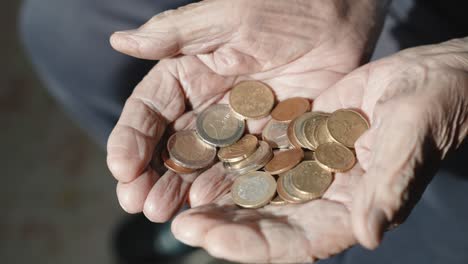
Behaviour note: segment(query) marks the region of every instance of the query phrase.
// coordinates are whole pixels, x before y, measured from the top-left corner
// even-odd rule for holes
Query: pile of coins
[[[274,94],[268,86],[258,81],[244,81],[233,87],[229,97],[229,105],[223,104],[212,105],[198,115],[195,131],[178,131],[170,137],[167,144],[167,152],[162,157],[167,168],[179,174],[188,174],[212,165],[218,159],[222,161],[227,173],[238,175],[231,189],[231,194],[235,203],[246,208],[258,208],[268,204],[277,205],[291,203],[300,203],[319,198],[323,195],[333,181],[333,173],[349,171],[357,161],[353,150],[355,141],[370,127],[367,121],[357,110],[341,109],[332,113],[310,112],[310,101],[304,98],[290,98],[275,105]],[[245,133],[245,119],[259,119],[271,115],[271,119],[263,129],[261,141],[257,136]]]

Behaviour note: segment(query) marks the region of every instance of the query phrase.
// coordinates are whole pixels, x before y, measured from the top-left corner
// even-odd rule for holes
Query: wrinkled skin
[[[374,248],[379,244],[383,233],[390,223],[399,223],[406,218],[434,174],[438,164],[448,153],[461,145],[468,133],[468,38],[440,44],[409,49],[392,56],[366,65],[352,72],[322,94],[315,102],[314,109],[329,112],[342,108],[359,108],[371,119],[371,127],[355,144],[359,164],[349,172],[336,175],[334,181],[322,199],[299,205],[271,206],[255,210],[241,209],[233,205],[229,196],[207,205],[188,210],[177,216],[173,223],[173,231],[176,237],[187,244],[203,247],[215,256],[243,262],[305,262],[335,254],[356,243],[356,239],[368,248]]]
[[[132,56],[148,59],[162,59],[137,86],[125,105],[120,118],[109,139],[107,163],[112,173],[118,181],[117,193],[121,206],[129,213],[143,212],[153,222],[164,222],[171,218],[185,202],[188,196],[192,206],[208,203],[228,192],[233,177],[225,177],[222,166],[218,164],[199,175],[177,175],[171,172],[159,175],[150,161],[160,158],[153,152],[168,124],[176,130],[193,128],[195,115],[210,105],[225,102],[230,88],[237,82],[247,79],[261,80],[273,88],[278,100],[294,97],[316,98],[320,94],[365,60],[374,43],[381,19],[377,19],[383,8],[372,0],[352,0],[352,5],[342,0],[295,1],[287,0],[218,0],[204,1],[158,15],[136,30],[115,33],[111,38],[111,44],[117,50]],[[248,121],[248,129],[253,133],[259,132],[266,120]]]

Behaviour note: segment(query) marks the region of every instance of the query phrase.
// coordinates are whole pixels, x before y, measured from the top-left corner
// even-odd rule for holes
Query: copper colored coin
[[[220,148],[218,152],[218,156],[221,161],[226,162],[237,162],[242,160],[248,157],[256,151],[258,145],[258,141],[257,137],[249,134],[247,134],[242,138],[238,141],[232,145],[225,147]]]
[[[291,174],[292,188],[308,200],[316,199],[321,197],[332,183],[333,177],[332,173],[324,169],[318,165],[316,161],[303,161],[297,166],[289,172],[287,172]]]
[[[332,139],[339,143],[340,143],[349,148],[354,148],[354,144],[361,135],[369,128],[369,124],[365,118],[359,113],[353,110],[347,109],[338,110],[331,114],[327,121],[327,129]]]
[[[299,148],[276,152],[272,160],[266,164],[264,170],[274,175],[282,173],[291,169],[301,162],[304,156],[304,152]]]
[[[325,119],[319,121],[316,128],[314,132],[314,137],[317,148],[319,145],[330,142],[333,142],[333,139],[331,138],[327,128],[327,123],[326,125],[327,120]]]
[[[292,187],[291,176],[286,173],[284,173],[279,176],[277,183],[277,192],[278,194],[281,198],[289,203],[301,203],[303,200],[295,193],[293,188]]]
[[[332,172],[344,172],[349,170],[355,165],[356,159],[353,152],[341,144],[332,142],[319,145],[315,153],[315,159],[320,166],[325,169]]]
[[[271,200],[269,204],[272,205],[283,205],[288,204],[286,203],[288,202],[283,199],[277,194],[276,195],[276,196]]]
[[[268,142],[271,146],[273,148],[287,148],[291,146],[291,145],[288,138],[287,132],[289,124],[290,123],[284,122],[280,122],[273,119],[271,119],[267,124],[264,129],[262,133],[262,137],[264,141]]]
[[[330,114],[319,112],[310,112],[309,116],[302,127],[302,133],[304,134],[305,140],[305,145],[306,143],[308,149],[314,150],[317,148],[318,144],[315,138],[315,132],[318,128],[318,126],[323,120],[327,119],[330,115]]]
[[[199,169],[204,168],[212,164],[216,156],[216,148],[204,142],[200,139],[195,131],[179,131],[174,134],[168,139],[167,148],[170,157],[174,162],[180,166],[191,169]]]
[[[270,114],[272,108],[273,108],[275,99],[272,91],[267,85],[262,83],[258,81],[243,81],[234,86],[231,91],[229,99],[229,103],[234,112],[241,116],[245,118],[258,119],[262,118]]]
[[[168,169],[178,174],[187,174],[194,173],[196,170],[191,169],[180,166],[176,164],[173,160],[168,157],[167,151],[163,151],[163,152],[161,155],[162,158],[164,162],[164,166]]]
[[[309,110],[310,108],[310,101],[304,98],[297,97],[293,98],[287,99],[281,102],[275,107],[271,113],[272,119],[283,122],[288,122],[293,120]]]
[[[294,129],[296,120],[294,120],[290,122],[288,127],[287,132],[288,139],[291,145],[295,148],[301,148],[301,145],[300,145],[296,136],[296,134]]]
[[[231,189],[231,195],[234,202],[238,205],[242,207],[249,208],[258,208],[263,206],[269,203],[275,194],[276,188],[276,182],[273,176],[265,172],[255,171],[246,174],[238,177],[234,182]]]

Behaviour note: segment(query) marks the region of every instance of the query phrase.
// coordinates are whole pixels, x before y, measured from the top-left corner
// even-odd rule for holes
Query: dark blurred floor
[[[16,23],[20,0],[2,0],[0,4],[0,21],[3,31],[0,37],[0,165],[3,170],[0,187],[0,264],[29,263],[46,264],[65,263],[69,264],[95,263],[104,264],[116,262],[111,246],[112,230],[124,219],[125,214],[119,207],[115,193],[115,182],[107,169],[105,161],[105,151],[93,143],[62,111],[37,79],[19,43]],[[203,250],[199,250],[176,263],[228,263],[212,259]]]

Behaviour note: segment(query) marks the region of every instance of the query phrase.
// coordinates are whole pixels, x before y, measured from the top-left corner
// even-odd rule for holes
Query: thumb
[[[358,241],[364,246],[370,249],[376,248],[379,244],[390,223],[399,223],[403,221],[420,198],[425,188],[431,179],[439,160],[437,156],[437,152],[429,134],[428,124],[426,114],[420,106],[406,99],[392,101],[376,105],[371,129],[368,132],[367,138],[372,137],[372,141],[360,139],[356,144],[356,149],[370,149],[371,155],[369,166],[361,181],[353,199],[352,212],[352,224],[354,233]],[[373,146],[363,146],[372,142]]]
[[[234,22],[232,5],[228,6],[227,1],[203,1],[198,3],[194,3],[174,10],[169,10],[155,16],[146,23],[137,29],[116,32],[111,36],[110,41],[112,47],[118,51],[138,58],[156,60],[179,54],[193,55],[207,53],[214,50],[228,40],[232,32]]]

